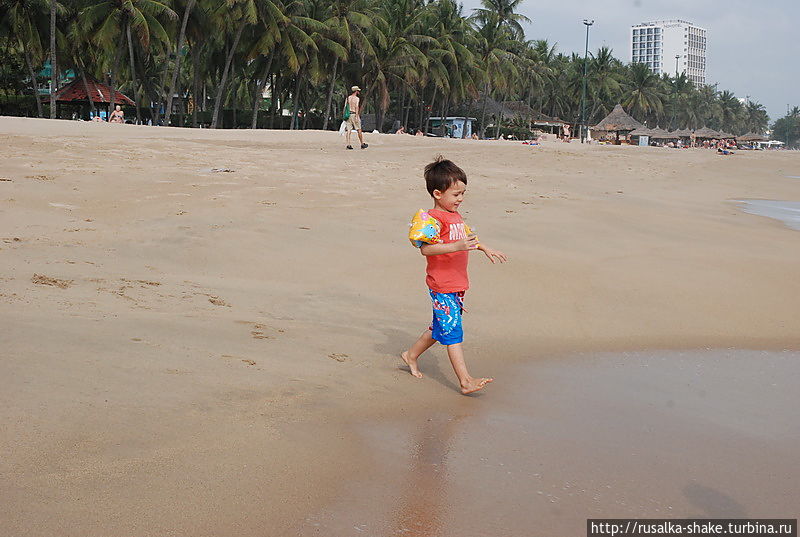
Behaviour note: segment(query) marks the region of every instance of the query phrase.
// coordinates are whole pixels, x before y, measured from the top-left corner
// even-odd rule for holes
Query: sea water
[[[747,213],[771,218],[779,220],[792,229],[796,230],[800,230],[800,202],[779,200],[763,200],[752,199],[748,200],[735,200],[742,205],[742,210]]]

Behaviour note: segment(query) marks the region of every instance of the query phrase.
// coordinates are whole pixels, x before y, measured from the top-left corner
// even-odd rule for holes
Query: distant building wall
[[[674,76],[685,72],[688,79],[697,85],[704,85],[706,81],[706,63],[707,31],[689,22],[680,20],[664,20],[642,23],[631,27],[630,39],[631,47],[630,62],[645,63],[651,70],[660,75],[665,73]],[[676,55],[678,57],[676,71]]]

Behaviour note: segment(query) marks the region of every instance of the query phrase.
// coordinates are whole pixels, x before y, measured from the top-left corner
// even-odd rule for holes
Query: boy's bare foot
[[[472,393],[480,390],[490,383],[495,379],[491,378],[480,378],[476,379],[472,378],[466,383],[462,385],[461,390],[464,395]]]
[[[400,355],[405,364],[409,366],[412,375],[418,378],[423,378],[423,374],[419,371],[416,359],[412,360],[408,357],[408,352],[404,351]]]

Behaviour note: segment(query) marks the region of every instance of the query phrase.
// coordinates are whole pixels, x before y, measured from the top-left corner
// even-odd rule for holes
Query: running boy
[[[462,325],[463,297],[469,286],[467,270],[469,250],[481,250],[492,263],[508,261],[504,253],[481,245],[457,211],[463,200],[467,182],[465,172],[452,162],[440,157],[425,167],[424,173],[427,189],[434,201],[434,208],[427,211],[421,208],[412,221],[409,238],[427,259],[427,275],[426,280],[433,305],[433,323],[407,351],[400,355],[414,377],[422,378],[417,361],[420,355],[437,342],[447,346],[448,356],[460,383],[462,393],[467,394],[480,390],[494,379],[472,377],[467,370],[462,350],[463,332]]]

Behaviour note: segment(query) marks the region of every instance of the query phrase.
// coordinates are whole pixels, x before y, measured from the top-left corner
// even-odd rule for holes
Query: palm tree
[[[765,107],[756,101],[748,101],[745,110],[745,119],[744,126],[746,131],[760,134],[766,131],[769,123],[769,119]]]
[[[381,42],[380,36],[376,34],[373,22],[380,16],[367,0],[335,0],[330,3],[330,18],[325,21],[331,32],[348,52],[351,51],[360,58],[375,56],[375,52],[372,41]],[[325,109],[323,124],[323,130],[327,129],[331,111],[332,101],[340,59],[337,54],[334,59]],[[386,24],[382,20],[378,22]]]
[[[719,103],[722,123],[721,128],[728,132],[736,130],[736,123],[742,107],[740,102],[732,92],[725,90],[719,94]]]
[[[519,74],[516,64],[521,63],[513,51],[519,45],[512,32],[504,26],[498,15],[487,15],[486,18],[478,19],[482,25],[477,29],[476,38],[477,36],[476,50],[483,73],[484,89],[483,87],[484,101],[481,119],[482,138],[485,134],[486,125],[485,120],[487,99],[495,89],[507,90],[509,85]],[[501,112],[496,119],[499,126]]]
[[[106,0],[90,4],[79,13],[80,30],[91,34],[91,39],[98,45],[111,51],[116,43],[116,52],[114,53],[111,80],[110,111],[114,106],[118,69],[124,45],[128,45],[131,77],[134,91],[137,91],[136,68],[132,33],[136,35],[138,44],[145,49],[149,47],[152,35],[162,42],[169,42],[169,36],[159,17],[173,19],[177,17],[174,11],[165,4],[157,0]],[[141,120],[139,106],[139,99],[136,99],[137,107],[137,120]]]
[[[660,114],[663,110],[662,96],[659,90],[658,77],[651,71],[647,65],[639,63],[629,65],[627,86],[623,94],[623,105],[634,118],[641,119],[653,113]]]
[[[56,98],[55,93],[58,88],[58,75],[56,51],[56,18],[57,4],[56,0],[50,0],[50,50],[51,72],[50,99],[50,119],[56,119]]]
[[[596,55],[592,55],[588,68],[588,77],[589,81],[591,109],[587,120],[597,120],[609,114],[618,101],[622,89],[620,68],[622,64],[613,56],[611,48],[601,46]]]
[[[224,101],[231,64],[243,32],[247,26],[256,23],[258,19],[258,12],[256,0],[227,0],[214,11],[214,18],[227,30],[235,29],[234,37],[226,56],[222,75],[217,90],[210,128],[218,128],[220,113]]]
[[[8,0],[2,4],[5,12],[0,21],[0,26],[6,29],[12,39],[17,41],[22,51],[30,79],[37,108],[38,117],[43,117],[43,109],[39,93],[38,83],[34,64],[39,65],[44,56],[40,35],[43,31],[45,20],[44,15],[49,7],[47,0]],[[51,111],[55,109],[51,101]]]
[[[524,32],[521,23],[531,23],[532,21],[526,16],[515,12],[523,0],[481,0],[482,8],[476,8],[474,11],[474,17],[478,20],[480,24],[485,24],[495,18],[499,21],[500,25],[508,28],[512,33],[514,38],[521,40],[524,36]]]
[[[170,117],[172,110],[173,97],[176,90],[180,69],[181,59],[183,55],[182,50],[189,18],[196,4],[196,0],[188,0],[184,10],[180,31],[177,42],[175,46],[175,53],[176,59],[169,91],[167,95],[167,100],[164,118],[164,125],[170,125]]]

